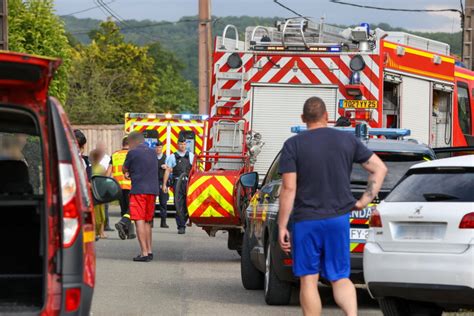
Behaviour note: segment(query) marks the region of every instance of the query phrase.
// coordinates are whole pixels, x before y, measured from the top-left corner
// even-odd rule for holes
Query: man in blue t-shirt
[[[335,301],[343,310],[347,316],[357,315],[357,301],[355,287],[349,279],[350,273],[350,232],[349,213],[352,209],[364,209],[374,198],[380,189],[387,171],[385,164],[353,135],[327,126],[328,114],[323,100],[317,97],[311,97],[304,103],[302,118],[308,130],[288,139],[283,146],[279,168],[282,175],[282,187],[280,195],[280,208],[278,221],[280,247],[287,253],[292,252],[294,274],[300,278],[301,287],[300,294],[300,301],[305,315],[321,315],[321,303],[317,287],[319,274],[332,283]],[[350,178],[353,162],[361,164],[369,173],[367,189],[358,201],[351,195]],[[294,224],[291,238],[287,228],[291,212]]]
[[[131,132],[128,136],[130,150],[128,152],[123,167],[124,176],[131,179],[131,188],[129,196],[129,203],[130,219],[135,222],[137,234],[141,252],[137,257],[133,258],[134,261],[143,262],[147,262],[153,260],[152,244],[152,225],[154,216],[156,196],[159,194],[158,165],[158,161],[154,150],[148,147],[142,134],[138,132]]]

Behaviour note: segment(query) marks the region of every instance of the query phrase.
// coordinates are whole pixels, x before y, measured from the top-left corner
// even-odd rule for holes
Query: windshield
[[[474,202],[474,171],[467,172],[463,171],[456,172],[450,171],[437,171],[432,173],[416,173],[410,175],[405,179],[390,193],[386,199],[387,202],[437,202],[441,201],[448,202]]]
[[[385,163],[388,169],[388,172],[383,184],[382,189],[391,190],[398,182],[404,175],[409,169],[412,165],[426,161],[423,155],[409,153],[409,154],[394,153],[380,152],[375,152]],[[354,185],[365,185],[367,181],[368,176],[368,172],[359,164],[353,164],[353,168],[351,176],[351,183]]]

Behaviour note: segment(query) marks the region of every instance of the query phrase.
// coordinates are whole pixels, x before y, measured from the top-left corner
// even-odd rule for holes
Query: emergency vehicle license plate
[[[378,108],[378,101],[376,100],[350,100],[343,99],[339,100],[339,107],[342,108],[365,109],[374,109]]]
[[[369,229],[361,228],[351,228],[350,231],[350,237],[351,241],[354,241],[365,242],[367,238],[368,230]]]

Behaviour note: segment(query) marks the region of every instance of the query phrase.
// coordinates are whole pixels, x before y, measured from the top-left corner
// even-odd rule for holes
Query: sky
[[[279,0],[284,4],[303,15],[317,19],[324,16],[327,23],[342,24],[356,24],[360,22],[377,23],[384,22],[394,26],[403,27],[410,30],[434,32],[438,31],[447,32],[456,32],[460,30],[460,20],[459,13],[452,12],[420,13],[413,13],[382,11],[358,8],[332,3],[328,0]],[[197,15],[198,9],[198,0],[103,0],[117,13],[124,19],[177,21],[180,17]],[[289,17],[293,15],[270,0],[210,0],[212,5],[211,10],[213,16],[238,16],[242,15],[272,17],[276,16]],[[440,9],[449,8],[460,9],[460,0],[343,0],[352,3],[368,5],[410,9]],[[97,6],[93,0],[55,0],[55,7],[58,15],[65,15]],[[85,12],[74,14],[78,18],[91,18],[102,19],[106,17],[99,7]]]

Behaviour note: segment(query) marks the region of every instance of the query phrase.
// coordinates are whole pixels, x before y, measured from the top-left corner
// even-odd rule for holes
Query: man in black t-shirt
[[[380,189],[387,171],[385,164],[353,135],[327,126],[328,116],[324,102],[320,98],[311,97],[304,104],[302,119],[309,129],[285,141],[280,159],[279,171],[282,175],[282,187],[280,195],[280,208],[278,221],[279,229],[279,242],[283,251],[292,253],[294,275],[301,278],[300,301],[305,315],[321,315],[321,304],[317,286],[320,274],[327,280],[331,282],[336,303],[341,307],[347,316],[357,315],[357,301],[355,287],[349,279],[350,273],[350,261],[349,212],[353,209],[363,209],[374,199]],[[350,186],[350,177],[353,162],[360,163],[369,173],[367,189],[361,198],[357,201],[353,197]],[[287,228],[291,211],[294,224],[291,237]]]

